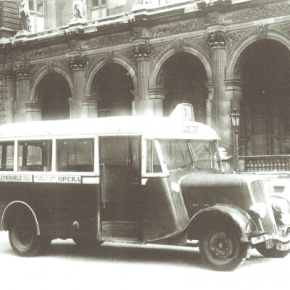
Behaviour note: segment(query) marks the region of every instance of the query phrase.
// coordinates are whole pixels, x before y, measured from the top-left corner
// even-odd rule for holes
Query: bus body
[[[209,127],[193,120],[193,111],[191,105],[181,103],[170,117],[113,117],[79,120],[47,121],[24,123],[7,124],[0,127],[0,206],[1,230],[8,230],[10,243],[14,251],[21,256],[33,256],[49,245],[52,239],[60,238],[65,239],[72,238],[77,244],[99,246],[102,242],[154,243],[176,245],[185,245],[188,240],[197,240],[203,261],[210,266],[218,270],[233,270],[249,256],[251,247],[255,247],[266,257],[284,257],[289,251],[290,207],[289,202],[281,197],[272,198],[266,193],[263,181],[259,176],[235,175],[223,174],[223,168],[219,153],[217,134]]]

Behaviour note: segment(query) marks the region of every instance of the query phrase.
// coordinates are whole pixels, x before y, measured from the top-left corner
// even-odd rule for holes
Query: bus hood
[[[182,188],[193,187],[210,187],[214,188],[221,187],[225,188],[226,187],[241,187],[245,179],[245,176],[232,174],[188,174],[180,178],[179,182]]]

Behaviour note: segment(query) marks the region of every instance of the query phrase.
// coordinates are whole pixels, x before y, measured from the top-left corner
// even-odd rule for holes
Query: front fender
[[[215,206],[208,207],[202,210],[197,213],[190,219],[188,227],[188,238],[192,240],[199,240],[201,235],[205,229],[214,224],[223,223],[229,226],[233,226],[239,232],[241,242],[248,242],[250,237],[259,233],[258,228],[256,224],[249,214],[243,210],[236,206],[232,205],[220,204],[213,205]]]

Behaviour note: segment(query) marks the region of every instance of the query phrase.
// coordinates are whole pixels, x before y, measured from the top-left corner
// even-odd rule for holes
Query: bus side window
[[[14,142],[1,142],[0,145],[0,160],[1,158],[0,165],[0,171],[13,171],[14,167]]]
[[[94,139],[67,139],[65,140],[57,140],[57,171],[64,172],[93,172],[94,162],[94,150],[93,152],[94,144]]]
[[[30,140],[28,141],[20,141],[18,147],[18,171],[51,171],[51,167],[52,145],[52,140],[39,140],[35,141]]]
[[[153,140],[147,140],[146,145],[147,151],[147,155],[146,153],[147,159],[146,172],[149,173],[161,173],[162,171],[162,170],[157,153],[154,142]]]

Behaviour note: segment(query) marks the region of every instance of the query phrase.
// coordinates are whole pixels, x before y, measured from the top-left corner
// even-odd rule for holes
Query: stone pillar
[[[41,121],[42,119],[42,104],[39,102],[34,102],[30,101],[26,103],[26,120],[29,121]]]
[[[98,117],[98,104],[99,98],[96,97],[98,96],[87,95],[89,96],[85,96],[82,101],[81,116],[83,118],[94,118]]]
[[[163,116],[163,104],[165,97],[166,91],[165,89],[160,87],[161,88],[150,89],[148,90],[149,98],[148,102],[147,103],[147,113],[148,115],[157,116]]]
[[[208,43],[210,48],[212,52],[213,86],[212,113],[211,123],[212,127],[216,130],[221,139],[221,143],[225,148],[231,139],[231,126],[230,128],[228,120],[230,120],[231,101],[227,100],[225,96],[225,84],[224,82],[225,78],[226,56],[226,45],[225,34],[220,28],[214,31],[213,31],[208,34]]]
[[[137,115],[148,115],[152,114],[153,101],[149,99],[148,91],[148,87],[150,71],[149,63],[150,59],[150,46],[147,39],[138,39],[134,45],[134,55],[137,61],[137,87],[134,92],[135,98],[133,105],[133,113]]]
[[[71,99],[70,100],[70,118],[80,118],[80,117],[82,113],[82,103],[85,93],[85,86],[86,82],[85,75],[86,57],[78,53],[77,54],[70,56],[71,60],[71,67],[73,71],[73,95]]]
[[[13,123],[15,120],[15,111],[16,91],[16,73],[12,66],[9,66],[5,68],[5,78],[6,84],[7,96],[4,101],[5,101],[5,123]]]
[[[30,81],[29,77],[30,73],[30,65],[27,63],[21,63],[23,64],[16,65],[15,69],[16,71],[17,82],[16,99],[16,107],[15,118],[15,122],[22,122],[26,121],[26,104],[29,100],[30,96]]]

